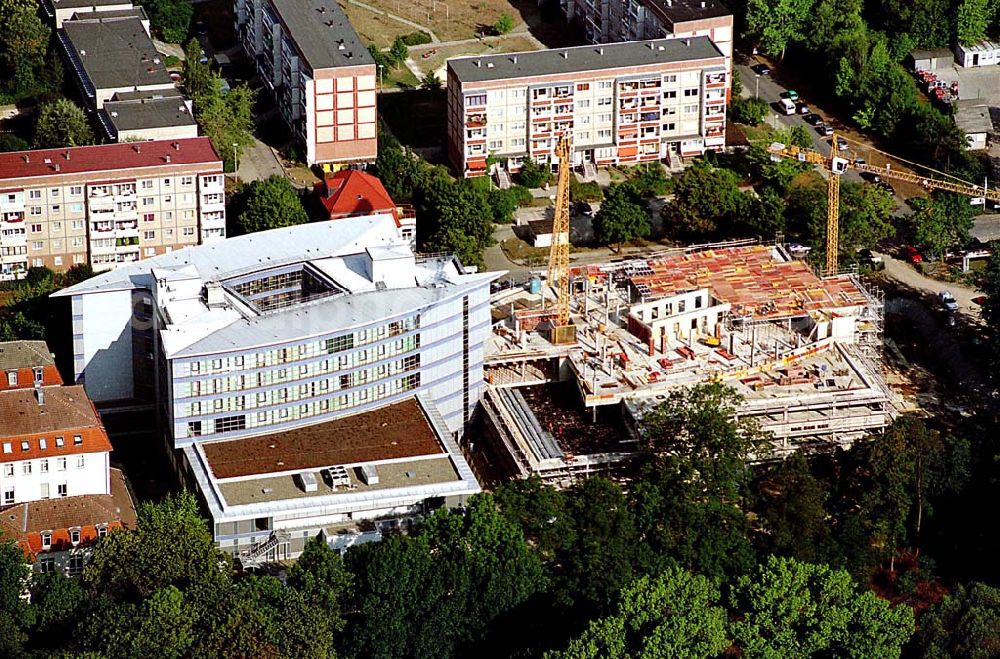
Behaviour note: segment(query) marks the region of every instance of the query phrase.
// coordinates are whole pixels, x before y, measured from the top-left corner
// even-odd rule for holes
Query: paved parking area
[[[957,80],[959,84],[959,99],[974,99],[981,98],[986,100],[988,105],[995,107],[1000,106],[1000,66],[993,66],[965,68],[955,66],[934,71],[941,79],[950,82]]]

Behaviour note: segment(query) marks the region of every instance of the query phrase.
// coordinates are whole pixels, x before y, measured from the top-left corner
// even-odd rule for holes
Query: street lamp
[[[383,90],[383,73],[384,65],[378,63],[379,83],[379,92],[381,93]]]
[[[759,87],[760,75],[757,75],[755,81],[755,98],[758,98],[759,94]]]
[[[233,143],[232,145],[234,153],[234,177],[237,181],[239,177],[238,174],[238,143]]]

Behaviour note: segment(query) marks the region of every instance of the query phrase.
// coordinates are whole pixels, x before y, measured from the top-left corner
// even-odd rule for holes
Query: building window
[[[60,436],[55,437],[56,447],[60,448],[64,446],[64,437]]]
[[[50,485],[47,481],[41,484],[40,491],[40,499],[46,500],[50,498]]]
[[[184,227],[183,230],[183,235],[186,236],[193,236],[195,232],[194,228],[192,227]]]
[[[143,234],[143,239],[146,240],[154,240],[155,238],[155,231],[144,231]]]
[[[41,190],[37,189],[31,189],[33,190],[29,190],[29,199],[40,199],[41,197]]]
[[[84,224],[83,220],[73,220],[71,223],[71,229],[76,230],[84,230]],[[82,207],[81,210],[82,212]]]
[[[155,219],[155,214],[153,213],[144,213],[143,216],[143,221],[146,222],[153,222]]]
[[[12,463],[8,463],[3,466],[4,477],[12,477],[14,474],[14,466]]]
[[[82,186],[71,186],[69,193],[72,196],[81,196],[83,192]]]
[[[51,556],[38,557],[39,558],[36,564],[36,568],[40,574],[49,574],[55,572],[55,559]]]
[[[15,492],[13,488],[10,488],[4,491],[4,504],[7,505],[15,503]]]
[[[41,538],[42,548],[46,550],[51,549],[52,539],[52,533],[48,531],[41,533]]]
[[[108,528],[105,524],[97,527],[97,533],[99,538],[107,537],[108,532]]]
[[[7,381],[9,386],[16,386],[18,382],[17,371],[7,371]]]
[[[70,539],[72,544],[75,545],[79,544],[81,539],[81,533],[80,529],[70,529]]]
[[[25,461],[22,465],[22,471],[23,475],[32,475],[32,463],[29,461]]]
[[[141,189],[146,190],[151,190],[153,187],[153,181],[151,180],[143,180],[141,183]]]
[[[64,456],[57,459],[57,470],[61,471],[65,471],[67,467],[67,460]]]
[[[202,426],[201,421],[189,421],[188,424],[188,437],[196,437],[201,436],[202,432]]]
[[[82,572],[84,565],[84,556],[81,554],[74,554],[69,557],[67,572],[68,576],[79,576]]]
[[[154,204],[154,198],[152,197],[143,197],[142,201],[142,205],[145,206],[153,206]]]
[[[49,461],[46,459],[44,459],[40,461],[40,473],[48,473],[49,471]]]
[[[76,465],[77,469],[81,469],[85,467],[85,456],[81,455],[77,456]]]
[[[31,224],[30,227],[30,233],[42,233],[43,228],[42,224]]]
[[[59,497],[66,497],[68,494],[67,487],[67,483],[57,484],[57,493]]]

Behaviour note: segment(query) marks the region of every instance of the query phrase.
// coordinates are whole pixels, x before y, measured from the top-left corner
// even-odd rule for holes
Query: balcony
[[[101,233],[105,233],[114,231],[115,227],[113,222],[109,220],[100,220],[102,221],[93,222],[91,228],[93,232]]]
[[[93,255],[104,254],[114,254],[116,247],[112,240],[110,245],[103,239],[91,241],[90,247],[90,251]]]
[[[20,223],[24,221],[24,215],[23,211],[21,212],[8,212],[4,213],[0,219],[3,223],[14,224]]]

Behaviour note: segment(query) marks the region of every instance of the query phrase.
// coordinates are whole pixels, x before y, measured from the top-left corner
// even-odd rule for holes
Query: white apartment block
[[[98,272],[188,246],[225,238],[225,203],[222,164],[208,137],[3,153],[0,157],[0,279],[15,279],[34,266],[62,270],[87,262]]]
[[[338,4],[330,0],[235,0],[236,30],[245,51],[256,64],[258,72],[274,96],[283,118],[303,147],[308,164],[344,164],[373,162],[377,156],[376,69],[374,61]]]
[[[591,163],[598,165],[638,163],[700,155],[705,151],[724,148],[727,81],[725,57],[707,36],[688,39],[629,42],[544,51],[451,59],[448,63],[448,143],[450,159],[457,172],[466,177],[487,174],[487,158],[491,156],[502,166],[516,172],[526,156],[543,163],[555,164],[555,146],[562,134],[572,136],[573,166]]]
[[[390,213],[339,219],[251,234],[188,249],[97,276],[56,294],[73,300],[74,374],[96,401],[135,399],[154,402],[163,438],[179,478],[202,493],[220,545],[242,552],[273,538],[280,559],[295,557],[307,539],[326,527],[353,519],[417,513],[428,499],[440,497],[457,505],[480,488],[455,441],[469,422],[483,387],[483,346],[491,328],[489,284],[503,273],[469,273],[453,256],[415,254]],[[333,482],[323,483],[331,467],[338,473]]]

